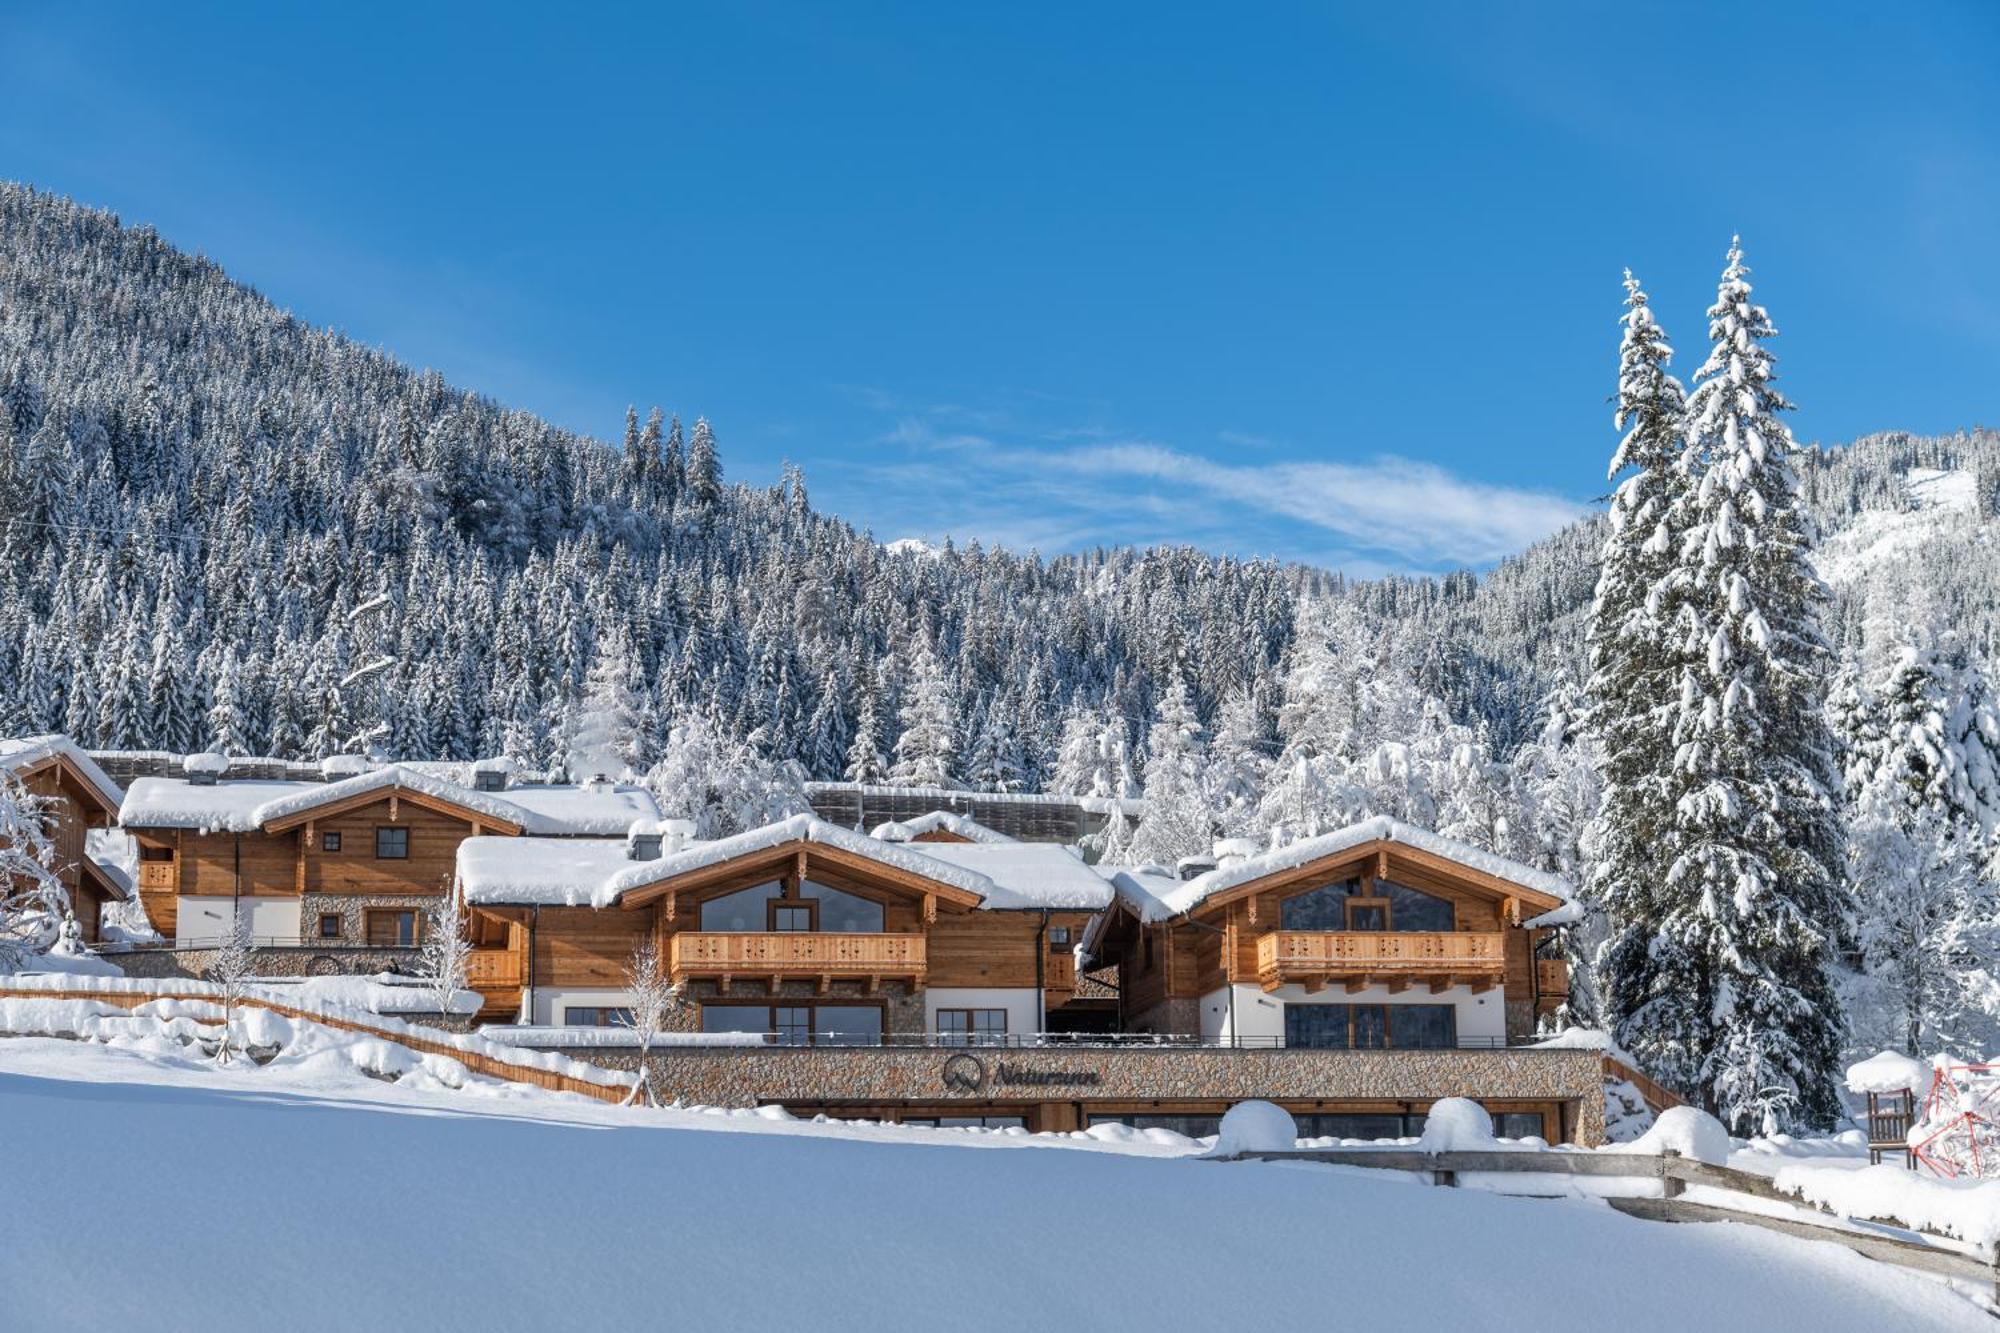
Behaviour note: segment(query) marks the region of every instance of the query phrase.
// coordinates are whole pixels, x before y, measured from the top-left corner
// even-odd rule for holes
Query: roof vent
[[[666,833],[664,821],[642,818],[633,821],[629,827],[626,838],[628,859],[635,861],[652,861],[660,858]]]
[[[377,767],[367,756],[355,754],[337,754],[326,757],[319,764],[323,781],[336,782],[370,773]]]
[[[1218,867],[1216,857],[1205,855],[1192,855],[1179,859],[1175,864],[1175,871],[1178,878],[1183,881],[1192,880]]]
[[[472,786],[476,791],[497,792],[505,789],[516,766],[512,760],[504,756],[476,761],[472,767]]]
[[[222,774],[230,768],[231,760],[226,756],[212,750],[185,756],[182,767],[190,784],[200,786],[215,786]]]

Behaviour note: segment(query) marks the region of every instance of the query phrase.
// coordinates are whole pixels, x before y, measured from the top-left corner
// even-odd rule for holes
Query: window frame
[[[1048,929],[1048,944],[1051,952],[1064,952],[1072,948],[1072,938],[1071,927],[1064,925],[1050,925]]]
[[[1349,896],[1343,905],[1343,918],[1345,930],[1350,933],[1390,933],[1395,931],[1393,905],[1388,897],[1371,897]],[[1357,926],[1354,922],[1357,908],[1364,912],[1379,911],[1381,915],[1382,925],[1378,927]]]
[[[749,1009],[762,1008],[765,1012],[765,1026],[760,1034],[771,1046],[821,1046],[822,1031],[818,1015],[820,1008],[855,1009],[872,1009],[878,1011],[877,1044],[885,1044],[889,1034],[887,1000],[853,996],[828,997],[824,1002],[816,998],[778,996],[776,1002],[767,1001],[762,1004],[719,996],[696,1001],[698,1030],[707,1031],[703,1017],[707,1008]],[[776,1014],[779,1009],[805,1009],[808,1015],[807,1038],[803,1043],[781,1040]],[[827,1045],[851,1045],[856,1043],[846,1042]]]
[[[344,923],[340,913],[319,913],[316,938],[321,941],[342,939],[344,932]],[[332,931],[327,930],[329,925],[333,927]]]
[[[410,830],[408,826],[396,824],[375,826],[375,860],[410,860]],[[384,853],[385,835],[389,835],[392,841],[400,837],[401,851]]]
[[[790,898],[781,896],[766,900],[766,933],[819,933],[819,904],[817,900],[805,898]],[[808,923],[804,930],[780,930],[777,923],[780,912],[802,910],[806,912]]]
[[[321,831],[321,842],[320,851],[325,854],[336,854],[342,852],[342,832],[337,830]]]
[[[380,948],[421,948],[422,926],[422,913],[415,908],[379,907],[364,908],[364,938],[369,947]],[[378,941],[374,926],[376,920],[382,918],[394,918],[408,915],[411,924],[410,941],[406,944],[397,939],[386,942]]]
[[[969,1047],[990,1046],[1004,1046],[1010,1029],[1007,1010],[1003,1007],[979,1006],[956,1006],[936,1009],[933,1023],[934,1034],[940,1038],[956,1038],[961,1040],[941,1041],[940,1045],[960,1045]],[[998,1015],[999,1025],[997,1029],[983,1028],[976,1024],[981,1015]],[[942,1025],[948,1015],[965,1019],[965,1028],[948,1030]]]

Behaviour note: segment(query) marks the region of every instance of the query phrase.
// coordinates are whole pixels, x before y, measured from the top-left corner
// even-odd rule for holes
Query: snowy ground
[[[604,1326],[792,1325],[820,1329],[1180,1328],[1237,1326],[1530,1329],[1991,1329],[1989,1318],[1947,1287],[1820,1245],[1734,1225],[1672,1227],[1628,1219],[1595,1202],[1517,1200],[1326,1167],[1191,1161],[1185,1141],[1127,1142],[773,1121],[750,1115],[629,1111],[514,1087],[381,1084],[336,1061],[217,1070],[189,1053],[19,1037],[0,1041],[0,1128],[11,1147],[0,1214],[0,1328],[317,1329],[368,1325],[498,1329]]]

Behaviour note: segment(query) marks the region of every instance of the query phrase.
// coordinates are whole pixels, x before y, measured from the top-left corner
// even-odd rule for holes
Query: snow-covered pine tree
[[[713,432],[704,416],[697,419],[690,438],[686,472],[686,492],[691,502],[699,509],[711,510],[719,503],[722,493],[722,468]]]
[[[1673,353],[1638,281],[1628,270],[1614,424],[1623,433],[1610,463],[1609,476],[1626,474],[1614,489],[1586,635],[1591,673],[1586,688],[1586,717],[1602,765],[1603,793],[1588,837],[1596,855],[1585,887],[1591,921],[1570,935],[1572,974],[1590,976],[1609,1026],[1625,1035],[1640,1021],[1659,1034],[1652,1056],[1657,1062],[1693,1036],[1677,1027],[1669,1036],[1658,1010],[1677,1001],[1659,964],[1674,944],[1658,937],[1664,909],[1657,896],[1667,868],[1661,834],[1673,818],[1667,780],[1673,765],[1672,709],[1681,689],[1681,637],[1667,621],[1658,591],[1681,546],[1673,524],[1687,521],[1685,507],[1675,502],[1690,479],[1678,466],[1683,450],[1684,392],[1669,368]],[[1692,1066],[1678,1056],[1654,1072],[1691,1081]]]
[[[640,703],[636,687],[636,671],[629,639],[622,627],[613,625],[600,634],[580,699],[567,710],[565,731],[572,776],[580,781],[598,775],[616,779],[632,771],[638,758]]]
[[[1257,811],[1272,762],[1273,741],[1265,709],[1253,688],[1239,685],[1222,703],[1211,751],[1212,782],[1210,795],[1221,832],[1230,837],[1248,836],[1254,831]]]
[[[247,714],[244,675],[233,646],[225,646],[216,673],[213,701],[206,718],[208,747],[218,753],[238,757],[255,753],[250,739],[251,719]]]
[[[898,717],[902,729],[894,748],[896,761],[889,780],[897,786],[955,788],[959,740],[951,686],[927,634],[920,637],[910,662],[910,676]]]
[[[1683,483],[1671,501],[1686,517],[1668,524],[1685,535],[1658,592],[1690,654],[1673,714],[1672,819],[1659,833],[1665,871],[1654,928],[1677,955],[1660,989],[1634,1010],[1621,998],[1621,1040],[1643,1060],[1652,1057],[1738,1133],[1830,1126],[1841,1113],[1835,1082],[1842,1048],[1842,1021],[1829,968],[1847,912],[1834,752],[1824,712],[1834,664],[1819,624],[1826,593],[1809,561],[1812,528],[1800,502],[1792,457],[1799,449],[1778,414],[1791,406],[1777,390],[1773,357],[1763,343],[1775,332],[1764,309],[1754,304],[1739,243],[1733,242],[1710,316],[1711,349],[1687,402],[1687,447],[1676,465]]]
[[[1141,778],[1146,810],[1132,841],[1131,856],[1141,862],[1172,865],[1185,856],[1208,853],[1214,837],[1214,818],[1207,786],[1208,749],[1183,675],[1177,673],[1159,702],[1146,740],[1146,758]]]
[[[853,736],[848,748],[842,776],[850,783],[879,784],[887,780],[887,768],[883,752],[881,729],[877,711],[877,695],[871,684],[865,683],[861,692]]]
[[[1005,698],[997,697],[990,701],[967,757],[966,766],[967,779],[974,790],[996,792],[1015,792],[1025,788],[1027,776],[1025,760],[1020,742],[1014,730],[1011,705]]]

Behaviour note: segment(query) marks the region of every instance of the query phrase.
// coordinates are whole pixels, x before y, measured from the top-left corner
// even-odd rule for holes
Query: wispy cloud
[[[1218,437],[1216,454],[1110,434],[1096,427],[1030,427],[994,410],[912,405],[882,394],[871,403],[895,417],[853,462],[821,466],[816,490],[834,508],[872,526],[879,537],[971,540],[1054,553],[1099,545],[1183,543],[1246,555],[1263,555],[1335,568],[1360,576],[1486,566],[1539,540],[1586,512],[1582,504],[1556,494],[1477,481],[1428,463],[1386,456],[1353,462],[1300,460],[1272,441],[1237,431]]]

